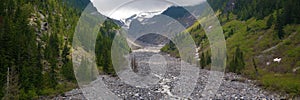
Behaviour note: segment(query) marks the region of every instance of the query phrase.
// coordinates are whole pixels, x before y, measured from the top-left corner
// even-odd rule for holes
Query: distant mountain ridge
[[[189,6],[171,6],[169,7],[165,10],[161,11],[149,12],[145,12],[138,14],[133,15],[130,17],[123,20],[121,20],[119,21],[124,23],[119,25],[126,25],[126,27],[130,27],[131,21],[132,23],[135,19],[136,20],[141,23],[144,24],[149,23],[153,23],[148,21],[154,18],[160,16],[167,16],[176,20],[180,23],[186,28],[191,27],[189,26],[193,25],[197,18],[190,13],[195,13],[200,15],[202,11],[206,6],[207,5],[201,4],[197,4],[199,5]]]
[[[181,24],[187,28],[188,27],[192,25],[196,20],[196,18],[186,9],[191,8],[195,6],[179,7],[181,6],[172,6],[170,7],[162,13],[162,14],[170,17],[175,19],[181,23]]]

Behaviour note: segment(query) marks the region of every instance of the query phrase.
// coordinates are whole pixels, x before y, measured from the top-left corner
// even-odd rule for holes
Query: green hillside
[[[47,98],[68,91],[77,87],[77,84],[75,79],[71,57],[72,50],[71,46],[75,29],[82,10],[87,4],[86,2],[78,4],[76,0],[71,1],[49,0],[1,0],[0,13],[0,82],[0,98],[14,100],[19,99],[23,100],[36,99],[43,97]],[[109,62],[110,49],[110,45],[114,36],[114,30],[118,29],[118,26],[112,22],[109,18],[102,26],[100,29],[97,42],[98,46],[96,52],[99,69],[103,69],[107,73],[113,73],[112,66]]]
[[[278,92],[291,94],[291,96],[300,94],[300,70],[295,70],[300,67],[300,39],[300,16],[298,12],[300,9],[300,4],[299,0],[284,0],[286,1],[278,0],[251,0],[247,1],[243,0],[210,0],[208,1],[216,12],[222,25],[222,26],[226,40],[227,50],[227,63],[226,72],[234,72],[252,79],[258,80],[257,84],[261,85],[266,88],[273,91],[278,91]],[[208,69],[211,62],[209,42],[200,24],[196,23],[191,27],[186,30],[193,36],[193,37],[196,44],[201,48],[199,52],[201,59],[199,63],[202,67]],[[168,44],[161,51],[169,53],[174,56],[179,56],[178,51],[172,42]],[[273,62],[274,58],[281,58],[281,62]]]

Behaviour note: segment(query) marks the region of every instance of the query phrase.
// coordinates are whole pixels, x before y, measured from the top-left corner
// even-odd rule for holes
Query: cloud
[[[100,13],[111,18],[118,19],[118,20],[127,18],[135,14],[138,14],[142,12],[146,12],[163,11],[169,7],[173,5],[180,6],[187,6],[199,4],[202,2],[207,1],[205,0],[91,0],[94,5]]]

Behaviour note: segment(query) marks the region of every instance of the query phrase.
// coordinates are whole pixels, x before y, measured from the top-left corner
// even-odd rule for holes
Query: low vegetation
[[[289,94],[293,96],[300,94],[299,89],[300,85],[299,70],[294,70],[299,67],[300,54],[299,50],[300,43],[299,39],[300,37],[299,14],[296,13],[299,8],[299,1],[295,0],[288,0],[284,1],[276,0],[276,3],[272,0],[266,0],[262,1],[258,0],[253,0],[245,2],[229,0],[219,1],[209,0],[213,8],[218,12],[218,16],[223,28],[227,46],[227,63],[226,72],[234,72],[255,80],[264,87],[270,90]],[[205,64],[206,54],[205,52],[210,52],[209,42],[206,37],[204,32],[200,24],[196,23],[188,29],[187,29],[193,37],[198,47],[200,47],[199,54],[201,68],[209,68],[209,64]],[[178,56],[180,55],[175,53],[179,50],[171,43],[165,46],[161,51],[169,53]],[[272,61],[276,58],[282,59],[278,62]]]

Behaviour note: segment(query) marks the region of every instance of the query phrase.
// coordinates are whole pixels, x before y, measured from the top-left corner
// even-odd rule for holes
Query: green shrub
[[[270,90],[275,91],[285,92],[291,95],[299,95],[300,93],[300,79],[296,77],[299,77],[299,74],[298,76],[290,74],[276,74],[268,73],[270,74],[263,75],[260,80],[264,87],[265,87]]]

